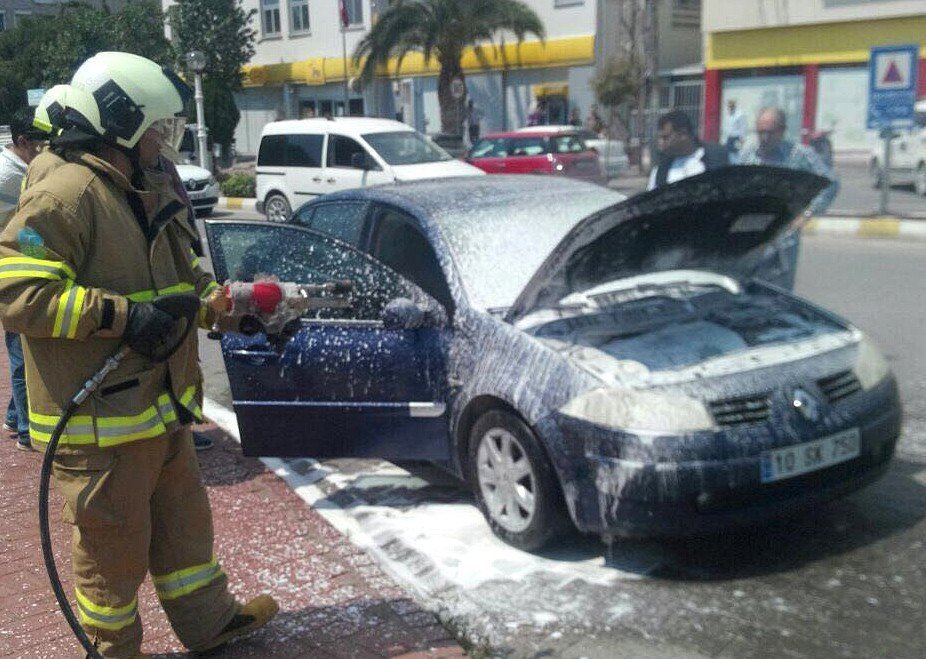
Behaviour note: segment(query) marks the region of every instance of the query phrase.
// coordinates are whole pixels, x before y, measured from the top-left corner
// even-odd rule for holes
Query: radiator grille
[[[859,391],[861,387],[859,380],[851,370],[847,370],[825,378],[820,379],[817,383],[824,395],[831,404],[835,403],[844,399]]]
[[[770,406],[768,393],[754,396],[720,400],[709,403],[710,410],[718,425],[727,426],[737,426],[761,423],[767,420],[770,414]]]

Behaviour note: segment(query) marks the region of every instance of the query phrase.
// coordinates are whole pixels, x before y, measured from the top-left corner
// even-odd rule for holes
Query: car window
[[[273,275],[281,281],[305,284],[317,284],[348,279],[352,284],[351,309],[311,311],[309,316],[323,318],[346,318],[360,320],[380,320],[383,307],[398,296],[424,302],[428,298],[419,288],[367,255],[332,238],[304,228],[291,225],[276,225],[258,222],[222,222],[208,224],[207,229],[215,272],[219,280],[253,281],[256,275]]]
[[[527,137],[523,138],[511,138],[509,146],[509,153],[513,156],[532,156],[541,155],[549,152],[549,140],[545,137]]]
[[[584,152],[587,148],[582,140],[573,135],[561,135],[553,138],[554,146],[554,152],[559,153],[577,153]]]
[[[328,140],[327,163],[327,167],[348,168],[354,168],[351,163],[352,157],[355,153],[368,154],[362,145],[355,140],[345,136],[329,134]],[[372,157],[367,156],[371,162]]]
[[[335,202],[315,206],[313,215],[297,223],[338,239],[355,247],[359,245],[362,234],[368,206],[367,202]]]
[[[591,130],[583,130],[576,133],[580,140],[594,140],[599,139],[599,136]]]
[[[259,149],[257,166],[284,166],[286,163],[286,135],[267,135],[262,138]]]
[[[508,140],[505,138],[484,138],[478,142],[473,148],[470,154],[471,158],[490,157],[506,157],[508,154]]]
[[[390,165],[404,165],[437,162],[451,160],[452,156],[438,146],[428,141],[425,137],[414,131],[397,131],[393,132],[372,133],[363,135],[364,140]]]
[[[432,246],[415,224],[412,218],[398,210],[384,207],[378,210],[374,223],[372,245],[370,251],[373,257],[416,284],[439,302],[450,312],[453,306],[449,288]]]
[[[286,165],[290,166],[309,167],[321,167],[323,136],[310,134],[285,135],[286,141]]]

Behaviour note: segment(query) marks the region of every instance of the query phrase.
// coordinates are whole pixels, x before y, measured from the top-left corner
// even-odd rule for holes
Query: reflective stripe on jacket
[[[160,171],[146,171],[145,190],[135,190],[118,169],[87,153],[68,153],[68,161],[48,152],[34,158],[21,204],[0,237],[0,314],[4,327],[23,336],[32,439],[46,442],[70,398],[119,346],[128,316],[129,301],[144,302],[169,293],[194,292],[204,298],[217,286],[211,276],[202,270],[190,247],[195,236],[186,219],[186,207],[178,201],[169,177]],[[61,440],[63,445],[95,443],[105,447],[165,434],[181,422],[201,418],[202,378],[198,364],[197,338],[195,330],[166,363],[157,364],[131,352],[73,415]],[[135,194],[137,210],[143,212],[149,235],[144,232],[129,200]],[[202,305],[201,327],[214,321],[207,305]]]

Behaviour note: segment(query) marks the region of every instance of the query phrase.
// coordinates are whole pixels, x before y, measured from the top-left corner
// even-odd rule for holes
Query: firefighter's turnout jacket
[[[0,236],[0,311],[5,329],[23,334],[31,437],[34,442],[46,442],[70,398],[118,347],[126,324],[130,301],[148,301],[168,293],[195,292],[203,299],[217,286],[211,276],[202,270],[190,247],[196,237],[187,221],[187,208],[177,197],[168,174],[147,170],[145,190],[138,190],[114,167],[90,153],[69,153],[67,162],[51,152],[38,155],[30,167],[29,183],[20,200],[19,208]],[[166,363],[156,364],[132,352],[74,414],[61,439],[61,448],[89,444],[106,447],[168,434],[182,423],[201,418],[202,380],[198,362],[195,330]],[[199,321],[204,326],[213,321],[205,304]]]

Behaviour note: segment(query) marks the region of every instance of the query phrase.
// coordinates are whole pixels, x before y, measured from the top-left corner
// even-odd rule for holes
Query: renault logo
[[[820,406],[817,400],[802,388],[796,388],[793,393],[792,400],[792,405],[796,411],[800,413],[807,421],[817,421],[820,416]]]

